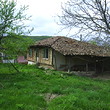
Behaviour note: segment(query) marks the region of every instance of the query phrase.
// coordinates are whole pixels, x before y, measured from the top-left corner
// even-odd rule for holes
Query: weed
[[[69,75],[64,72],[57,71],[53,70],[46,70],[40,69],[34,65],[25,65],[15,64],[15,65],[20,71],[20,73],[18,73],[8,64],[0,64],[0,110],[51,110],[110,110],[110,81],[107,81],[87,78],[85,77],[81,77],[73,75]]]

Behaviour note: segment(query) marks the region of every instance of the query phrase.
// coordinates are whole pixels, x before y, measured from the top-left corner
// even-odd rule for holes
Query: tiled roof
[[[43,47],[41,46],[46,47],[44,46],[49,47],[50,47],[64,55],[86,55],[101,56],[105,57],[109,56],[110,58],[110,51],[109,49],[105,49],[104,47],[99,46],[85,42],[80,41],[66,37],[56,36],[58,37],[53,37],[42,40],[38,42],[37,42],[32,46],[30,47]]]

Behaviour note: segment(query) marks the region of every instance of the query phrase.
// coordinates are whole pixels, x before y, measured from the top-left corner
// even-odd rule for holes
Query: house
[[[65,37],[58,36],[56,37],[48,38],[35,43],[34,45],[30,46],[28,56],[27,54],[28,63],[31,64],[36,64],[40,66],[54,69],[58,70],[73,71],[77,71],[94,72],[99,72],[110,71],[110,50],[103,47],[91,44],[86,42],[78,41],[77,40]]]
[[[1,52],[0,53],[0,63],[15,63],[17,61],[14,59],[8,59],[8,56]]]
[[[28,60],[26,60],[25,56],[18,56],[17,59],[9,59],[8,56],[3,53],[0,53],[0,63],[17,63],[24,64],[28,64]]]

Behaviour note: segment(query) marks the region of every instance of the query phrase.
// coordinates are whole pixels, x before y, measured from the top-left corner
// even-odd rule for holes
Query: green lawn
[[[39,69],[35,66],[19,65],[16,64],[16,67],[20,69],[21,73],[16,73],[16,71],[9,65],[11,64],[0,64],[0,110],[110,110],[110,80],[108,81],[87,78],[85,77],[81,77],[73,75],[70,75],[66,74],[68,73],[51,70],[47,70]]]

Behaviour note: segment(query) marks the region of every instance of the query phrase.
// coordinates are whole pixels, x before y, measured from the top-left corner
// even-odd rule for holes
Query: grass
[[[40,69],[35,66],[20,65],[16,64],[16,67],[21,71],[20,73],[16,73],[16,71],[9,65],[11,64],[0,64],[0,110],[110,110],[110,80],[106,81],[104,80],[92,79],[84,77],[81,77],[73,75],[70,75],[66,74],[68,73],[51,70],[46,70]]]

